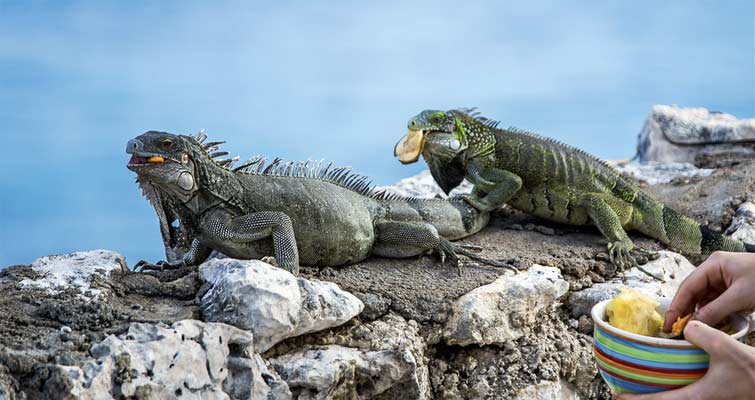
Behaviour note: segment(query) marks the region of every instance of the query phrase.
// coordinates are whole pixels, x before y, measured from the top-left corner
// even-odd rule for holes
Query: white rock
[[[752,150],[736,143],[738,141],[755,141],[755,119],[739,119],[729,114],[711,112],[703,108],[681,108],[674,106],[655,105],[647,118],[640,134],[638,148],[640,161],[677,162],[694,162],[697,154],[718,152],[722,150],[753,154]],[[706,144],[706,143],[718,142],[724,144]]]
[[[502,343],[519,338],[531,330],[532,326],[537,324],[537,317],[552,309],[556,300],[568,292],[569,284],[561,278],[560,271],[556,268],[533,265],[526,273],[502,276],[492,283],[475,289],[457,299],[452,306],[452,311],[443,331],[444,340],[449,344],[460,345]]]
[[[660,257],[642,266],[647,271],[658,277],[662,277],[665,282],[660,282],[650,277],[637,268],[632,268],[624,273],[625,279],[617,278],[607,282],[595,284],[591,287],[571,294],[568,301],[572,316],[576,318],[582,315],[590,316],[590,311],[594,305],[601,301],[612,298],[619,293],[620,288],[628,287],[652,296],[665,297],[673,297],[681,283],[695,268],[683,255],[669,251],[660,251]]]
[[[132,324],[127,333],[117,336],[109,336],[102,342],[92,347],[90,353],[96,358],[82,366],[57,366],[69,382],[67,395],[73,398],[90,399],[105,399],[121,397],[130,397],[162,399],[172,398],[191,399],[280,399],[291,398],[286,384],[266,369],[264,361],[252,351],[252,334],[228,325],[202,322],[194,320],[182,320],[170,326],[138,323]]]
[[[755,205],[751,202],[744,202],[739,207],[729,228],[727,229],[726,234],[730,235],[732,238],[737,239],[749,244],[755,244]]]
[[[513,400],[551,400],[555,399],[564,400],[579,400],[580,396],[573,385],[560,379],[553,381],[542,381],[537,384],[528,386],[519,390]]]
[[[437,196],[446,197],[441,188],[435,182],[429,170],[424,170],[416,175],[401,180],[395,184],[390,186],[377,187],[376,189],[386,190],[404,196],[422,198],[433,198]],[[457,188],[451,191],[450,195],[468,193],[472,191],[472,186],[468,181],[464,180]]]
[[[335,345],[328,345],[302,349],[268,360],[274,369],[288,385],[295,400],[321,400],[334,398],[353,399],[371,399],[405,380],[410,379],[416,365],[413,355],[407,350],[361,351],[357,349]]]
[[[103,293],[101,289],[92,287],[93,280],[99,278],[107,278],[113,273],[120,273],[126,267],[124,256],[109,250],[91,250],[58,255],[45,256],[36,260],[31,264],[32,270],[41,276],[35,279],[24,279],[18,283],[23,287],[45,289],[51,294],[56,294],[67,289],[78,289],[83,297],[89,299],[100,297]]]
[[[697,168],[692,163],[661,163],[652,161],[647,163],[631,163],[614,167],[619,171],[633,177],[638,180],[644,181],[651,185],[669,182],[676,178],[682,178],[705,177],[710,176],[714,170],[712,169]]]
[[[200,266],[200,272],[204,280],[210,284],[210,289],[201,297],[201,306],[205,320],[213,322],[223,322],[252,332],[255,337],[255,348],[260,352],[264,352],[277,343],[287,338],[340,325],[359,314],[364,306],[360,300],[332,283],[298,278],[288,272],[257,260],[239,260],[227,258],[210,260]]]

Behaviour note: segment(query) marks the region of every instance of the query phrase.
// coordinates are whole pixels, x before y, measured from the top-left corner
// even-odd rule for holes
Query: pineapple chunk
[[[659,303],[651,298],[641,293],[631,289],[621,289],[621,293],[615,297],[607,304],[606,313],[609,323],[615,327],[633,333],[646,336],[655,336],[663,324],[663,317],[655,310]]]

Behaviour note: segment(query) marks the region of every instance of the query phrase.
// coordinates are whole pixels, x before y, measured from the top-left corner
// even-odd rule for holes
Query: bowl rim
[[[591,316],[593,323],[605,331],[620,338],[643,344],[662,347],[683,348],[693,348],[697,349],[700,348],[687,340],[675,339],[670,339],[640,335],[614,327],[604,320],[606,304],[613,299],[606,299],[595,304],[591,310]],[[729,336],[739,340],[745,336],[749,330],[749,321],[743,316],[736,314],[729,315],[733,326],[743,326],[737,331]],[[672,299],[663,297],[652,297],[660,303],[659,309],[668,308]]]

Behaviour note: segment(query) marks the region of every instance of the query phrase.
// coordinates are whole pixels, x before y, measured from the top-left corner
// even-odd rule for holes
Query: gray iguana
[[[459,196],[481,212],[490,212],[506,203],[529,214],[555,222],[576,225],[594,224],[608,240],[608,251],[611,261],[622,267],[637,265],[654,256],[653,252],[635,247],[625,231],[637,230],[687,255],[708,254],[716,250],[755,252],[755,246],[719,234],[666,206],[640,190],[632,179],[623,176],[608,164],[583,151],[552,139],[514,128],[500,129],[497,121],[483,117],[474,109],[458,109],[449,111],[425,110],[409,120],[407,134],[396,146],[394,153],[402,163],[414,163],[422,154],[436,182],[447,193],[466,179],[474,185],[472,193]]]
[[[157,211],[169,261],[152,264],[141,261],[136,266],[143,269],[174,268],[202,263],[214,249],[233,258],[250,259],[273,255],[279,266],[294,273],[298,272],[299,264],[318,266],[335,266],[358,262],[372,255],[387,257],[410,257],[434,251],[456,262],[456,253],[500,267],[506,264],[480,257],[465,247],[448,242],[479,232],[489,221],[489,213],[477,210],[460,200],[424,199],[404,197],[372,188],[366,177],[353,173],[347,168],[334,168],[329,164],[306,162],[284,163],[277,159],[267,166],[263,158],[255,158],[234,168],[237,158],[220,160],[227,152],[217,151],[221,142],[204,143],[206,135],[189,136],[150,131],[128,141],[126,152],[132,155],[127,168],[137,173],[137,180]]]

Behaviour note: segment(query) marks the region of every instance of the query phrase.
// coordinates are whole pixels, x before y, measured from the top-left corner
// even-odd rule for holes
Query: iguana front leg
[[[275,256],[278,266],[296,275],[299,269],[299,256],[291,220],[285,213],[268,211],[257,212],[233,218],[226,213],[218,211],[203,217],[200,222],[201,230],[201,239],[208,243],[220,243],[221,247],[231,247],[267,238],[272,237]],[[209,248],[197,243],[197,252],[190,251],[184,259],[178,263],[159,262],[155,264],[142,264],[142,270],[149,269],[168,269],[186,265],[192,266],[202,262],[209,256]]]
[[[474,185],[474,189],[472,193],[458,196],[480,211],[485,212],[490,212],[504,205],[522,186],[522,179],[517,175],[511,172],[501,169],[481,166],[470,162],[467,173],[467,179]],[[479,195],[483,193],[487,193],[483,198]]]
[[[278,266],[298,276],[299,266],[299,255],[291,219],[284,212],[263,211],[249,214],[228,220],[221,217],[214,218],[211,216],[207,222],[207,235],[213,239],[222,242],[246,243],[272,237],[274,253]]]
[[[628,224],[633,212],[632,206],[612,196],[605,196],[598,194],[588,194],[585,199],[585,205],[587,212],[594,224],[608,240],[607,248],[611,262],[621,268],[637,267],[643,272],[656,279],[660,279],[641,268],[640,265],[645,263],[654,257],[655,253],[641,248],[637,248],[627,234],[623,227]]]
[[[167,270],[176,269],[187,266],[192,266],[200,264],[206,260],[210,256],[212,249],[201,244],[200,240],[194,239],[189,250],[182,258],[183,259],[173,262],[163,261],[159,261],[155,264],[151,264],[144,260],[140,260],[133,268],[138,271],[159,270]]]

